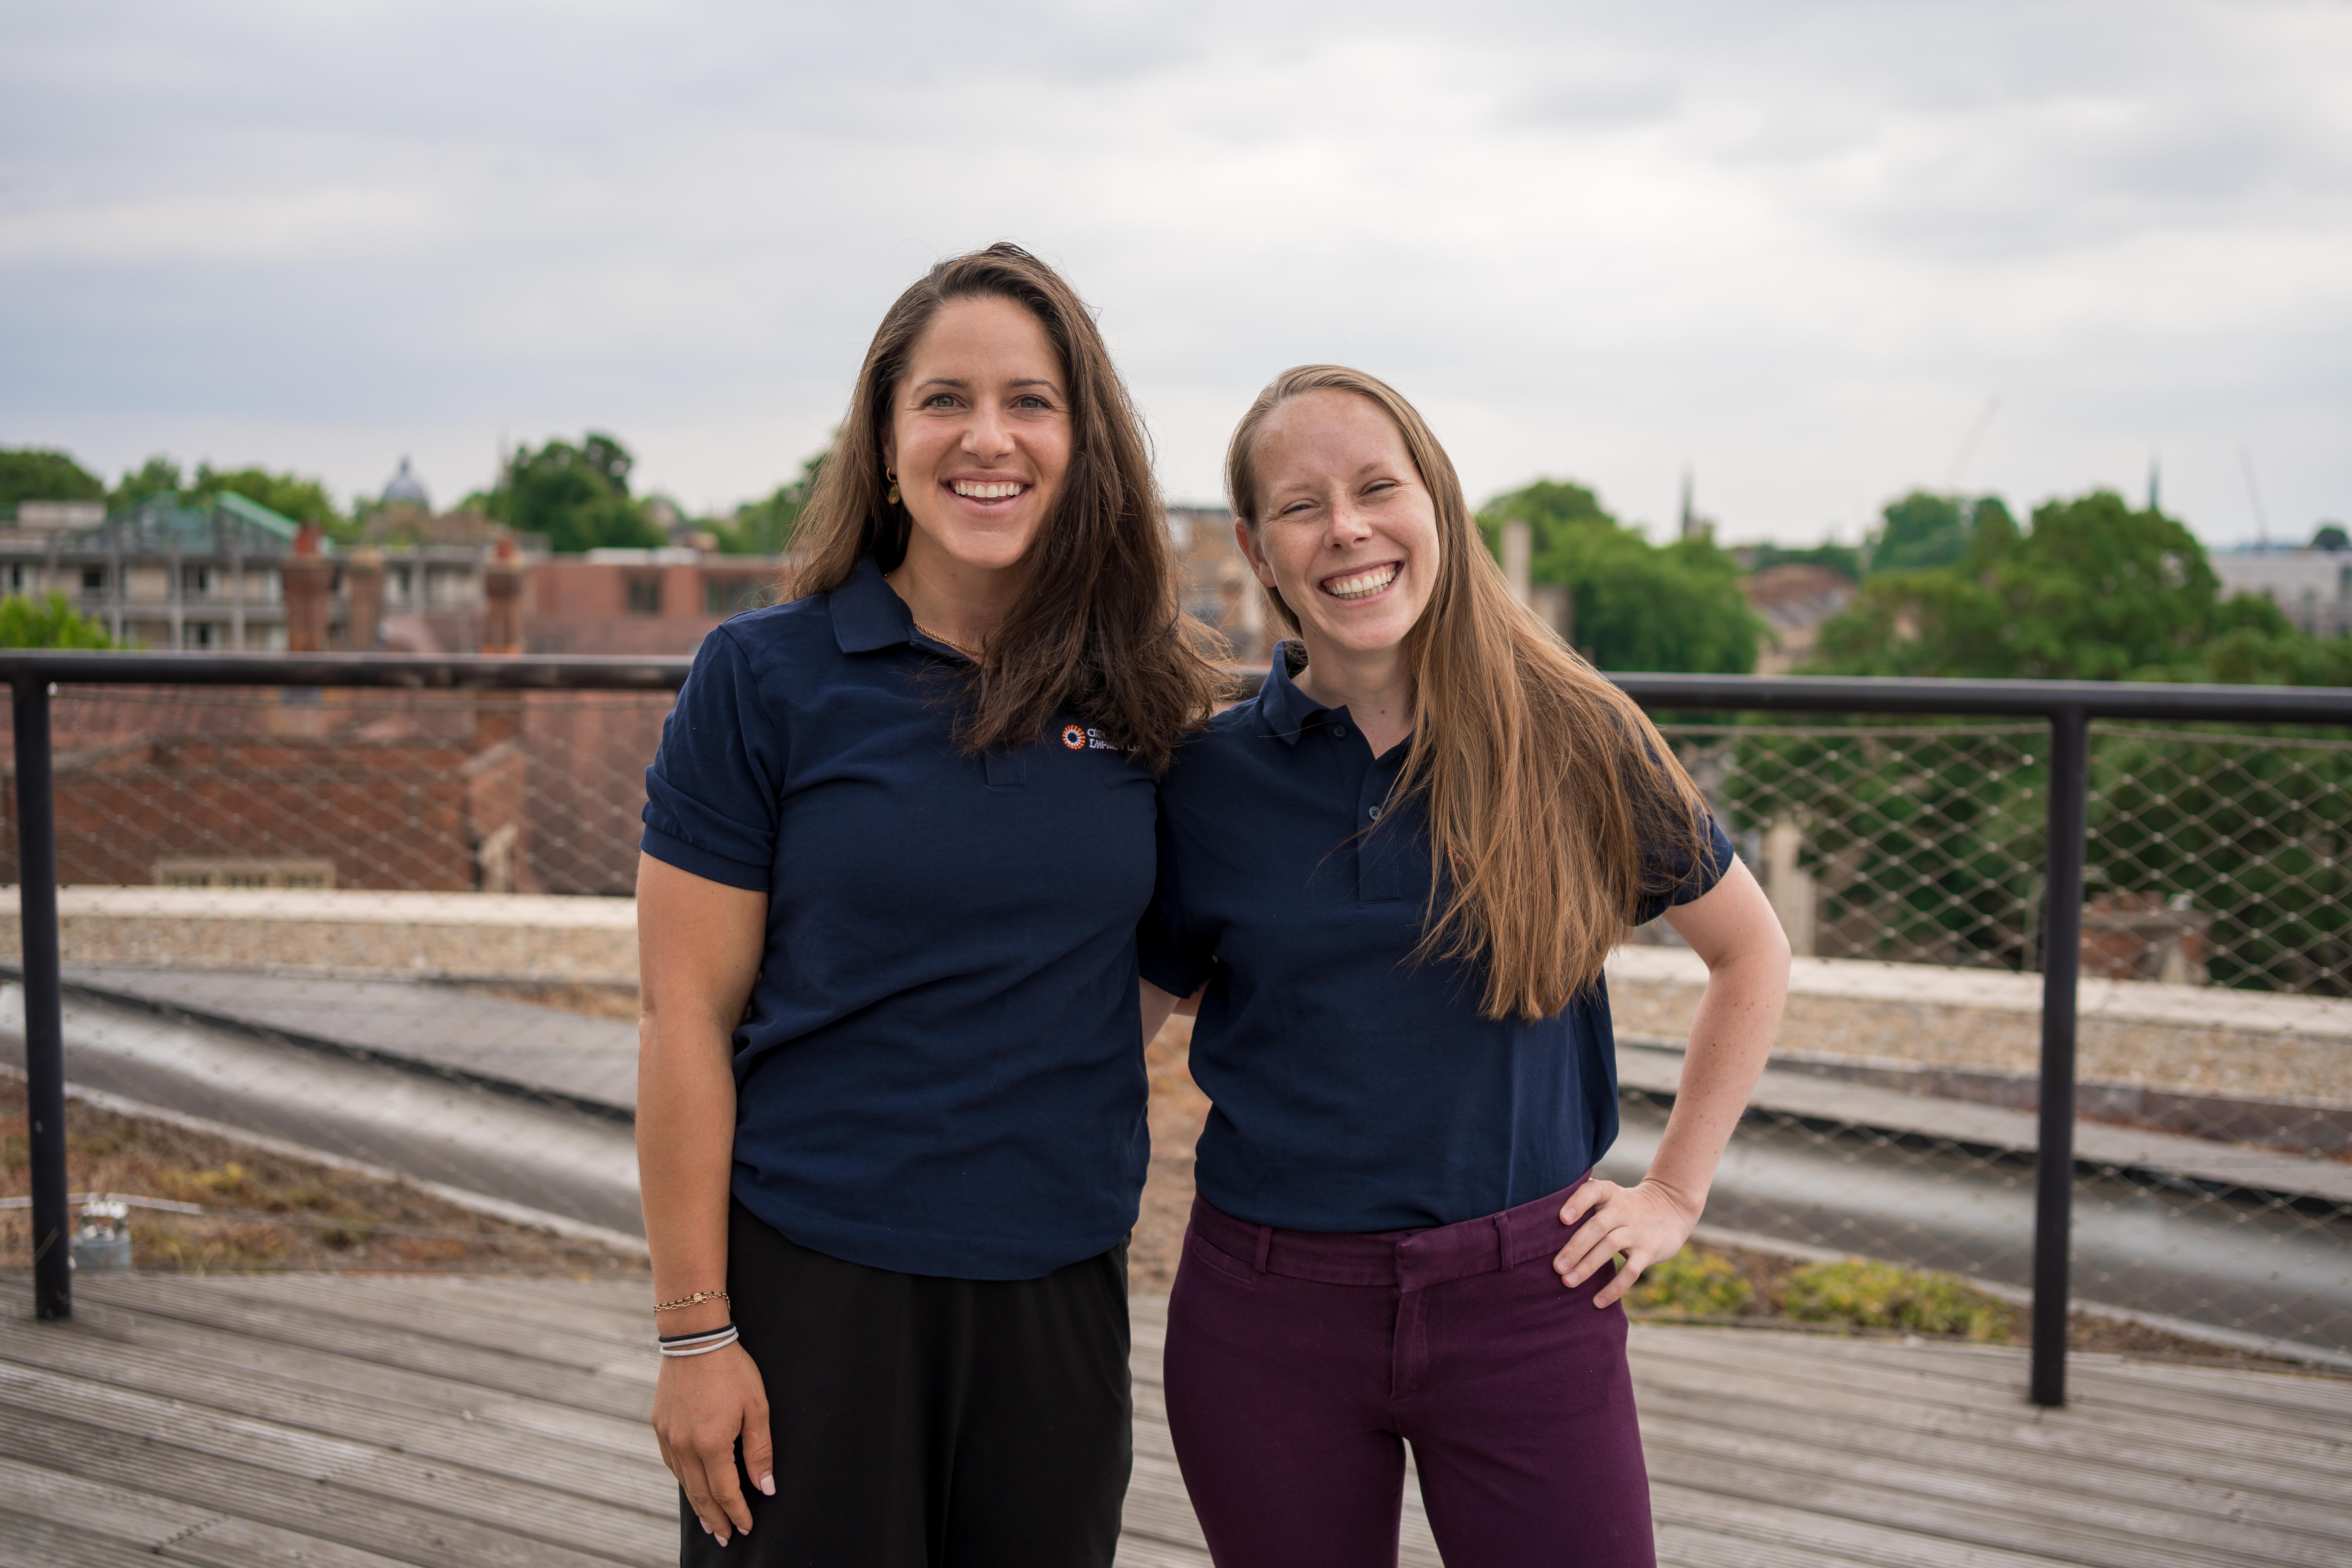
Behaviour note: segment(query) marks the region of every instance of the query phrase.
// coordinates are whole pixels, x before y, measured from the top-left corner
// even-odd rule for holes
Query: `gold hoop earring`
[[[895,475],[886,469],[886,477],[889,481],[886,500],[892,504],[899,504],[902,499],[900,489]]]

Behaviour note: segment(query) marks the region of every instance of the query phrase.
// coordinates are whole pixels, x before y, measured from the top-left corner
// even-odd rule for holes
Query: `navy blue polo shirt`
[[[1498,1212],[1561,1190],[1591,1167],[1618,1131],[1613,1040],[1602,986],[1539,1022],[1481,1017],[1482,977],[1472,964],[1414,961],[1432,883],[1425,821],[1415,802],[1379,818],[1410,742],[1376,760],[1345,709],[1324,709],[1301,693],[1279,656],[1260,696],[1225,712],[1181,749],[1160,787],[1160,881],[1141,937],[1141,973],[1180,996],[1207,982],[1192,1042],[1192,1073],[1213,1104],[1197,1150],[1196,1189],[1214,1206],[1244,1221],[1306,1231],[1366,1233],[1447,1225]],[[1660,865],[1679,885],[1640,919],[1703,895],[1729,866],[1733,850],[1711,821],[1712,864],[1697,867],[1661,850]]]
[[[768,895],[766,953],[733,1049],[739,1100],[731,1190],[750,1210],[797,1243],[849,1261],[901,1272],[968,1279],[1032,1279],[1115,1247],[1133,1226],[1150,1154],[1134,942],[1154,880],[1154,782],[1147,767],[1081,724],[1057,722],[1032,746],[983,758],[961,753],[951,737],[960,654],[917,633],[905,605],[868,558],[839,590],[734,616],[705,637],[646,778],[644,852],[697,876]]]

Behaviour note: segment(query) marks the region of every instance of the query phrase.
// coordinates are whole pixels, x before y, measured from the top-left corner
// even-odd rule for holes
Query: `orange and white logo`
[[[1061,733],[1062,743],[1069,750],[1085,750],[1088,742],[1088,732],[1080,726],[1073,724],[1065,727]]]

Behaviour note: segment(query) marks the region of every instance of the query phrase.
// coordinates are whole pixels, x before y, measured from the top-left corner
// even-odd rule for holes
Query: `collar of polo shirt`
[[[910,643],[914,636],[910,610],[883,578],[882,573],[872,554],[861,556],[849,577],[831,595],[831,613],[837,644],[845,654],[863,653]]]
[[[1334,711],[1313,700],[1297,687],[1293,677],[1306,666],[1304,645],[1286,640],[1278,644],[1258,700],[1259,722],[1265,733],[1294,745],[1315,717]]]

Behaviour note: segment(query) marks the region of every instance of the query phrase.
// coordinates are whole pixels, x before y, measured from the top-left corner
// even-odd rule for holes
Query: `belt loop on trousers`
[[[1255,1269],[1262,1275],[1267,1271],[1273,1226],[1260,1226],[1255,1258]]]
[[[1492,1216],[1497,1245],[1497,1268],[1507,1272],[1513,1266],[1510,1255],[1509,1235],[1505,1215],[1498,1213]]]

